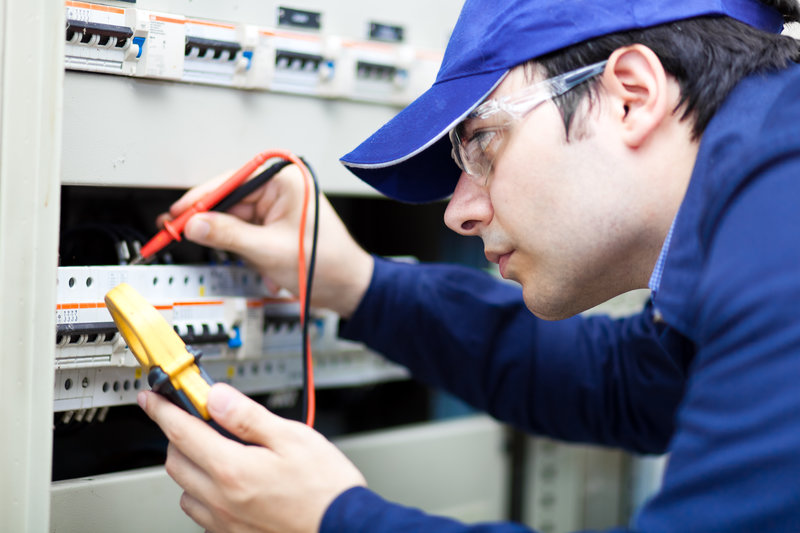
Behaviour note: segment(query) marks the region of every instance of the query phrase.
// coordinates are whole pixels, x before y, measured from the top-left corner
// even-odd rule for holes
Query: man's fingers
[[[207,531],[212,531],[215,525],[214,517],[210,509],[199,500],[187,492],[184,492],[180,499],[180,507],[193,521],[202,527]]]
[[[230,170],[194,187],[188,191],[180,198],[170,206],[169,212],[172,217],[176,217],[191,206],[205,195],[218,187],[234,174],[236,170]],[[276,160],[269,160],[250,175],[246,181],[256,176],[260,173],[267,167],[273,164]],[[246,203],[254,202],[259,196],[261,192],[254,192],[242,201]],[[294,172],[287,169],[297,168],[291,165],[280,172],[274,179],[279,179],[278,176]]]
[[[208,409],[213,419],[229,432],[246,442],[263,446],[273,450],[279,450],[281,438],[284,434],[289,423],[285,420],[270,412],[262,406],[227,384],[218,383],[213,386],[209,392],[208,401]]]
[[[156,221],[156,227],[160,229],[164,229],[164,223],[173,219],[173,217],[168,213],[162,213],[157,216]]]
[[[137,400],[148,416],[161,427],[168,439],[180,449],[184,450],[191,442],[186,442],[188,435],[202,434],[207,435],[218,433],[204,421],[188,413],[155,392],[149,391],[144,391],[139,393]]]
[[[203,495],[205,501],[219,497],[219,491],[217,486],[212,479],[206,472],[190,459],[175,445],[171,443],[168,448],[167,459],[165,464],[165,468],[169,476],[180,486],[186,491],[195,495]]]
[[[191,206],[205,195],[218,187],[226,180],[233,175],[234,171],[232,170],[227,172],[220,174],[209,180],[189,190],[180,198],[170,206],[169,212],[172,217],[176,217]]]
[[[190,414],[156,393],[150,391],[146,391],[139,394],[138,398],[140,405],[145,411],[147,415],[159,425],[172,445],[176,448],[190,460],[204,470],[209,472],[209,465],[217,464],[221,457],[230,457],[236,454],[235,446],[241,451],[242,445],[221,435],[205,421]]]

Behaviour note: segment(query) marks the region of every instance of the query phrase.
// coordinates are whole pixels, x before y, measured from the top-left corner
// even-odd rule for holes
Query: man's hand
[[[139,403],[146,412],[162,429],[170,441],[166,464],[166,471],[184,490],[180,503],[183,510],[199,525],[213,532],[239,532],[312,533],[318,531],[323,516],[330,503],[341,493],[349,488],[366,484],[362,475],[343,454],[320,434],[303,424],[278,417],[226,384],[215,384],[209,392],[208,409],[213,419],[232,434],[253,445],[243,445],[222,436],[202,420],[190,415],[155,393],[143,392],[139,394]]]
[[[271,290],[283,287],[298,295],[297,264],[299,226],[302,214],[303,178],[298,168],[292,165],[285,169],[226,213],[212,212],[200,213],[190,219],[184,230],[185,238],[200,244],[237,253],[261,273]],[[344,317],[349,317],[358,305],[370,282],[373,268],[372,257],[355,242],[325,197],[320,195],[318,247],[311,305],[332,309]],[[170,214],[160,217],[159,226],[166,217],[174,217],[187,209],[205,193],[215,188],[229,176],[225,175],[192,189],[170,207]],[[311,195],[306,226],[306,253],[310,255],[313,220],[313,193]]]

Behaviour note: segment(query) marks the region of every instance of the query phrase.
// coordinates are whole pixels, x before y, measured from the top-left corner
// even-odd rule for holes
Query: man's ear
[[[609,58],[603,77],[603,87],[609,97],[614,118],[619,121],[624,141],[630,148],[638,148],[644,144],[659,126],[672,112],[666,73],[660,60],[650,48],[640,44],[635,44],[615,50]]]

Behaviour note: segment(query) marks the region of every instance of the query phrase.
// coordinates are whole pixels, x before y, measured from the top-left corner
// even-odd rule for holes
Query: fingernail
[[[226,414],[235,402],[235,393],[231,388],[223,386],[214,386],[209,390],[207,409],[213,414],[222,416]]]
[[[197,216],[190,218],[184,229],[184,235],[190,240],[196,241],[205,239],[210,231],[210,226],[208,222],[204,217],[195,215]]]
[[[146,409],[147,401],[147,394],[143,391],[138,393],[137,398],[137,402],[142,409]]]

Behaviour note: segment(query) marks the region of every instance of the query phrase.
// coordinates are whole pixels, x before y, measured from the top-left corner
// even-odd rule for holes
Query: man
[[[637,452],[671,453],[661,492],[643,509],[632,529],[644,532],[800,532],[800,328],[795,311],[800,300],[800,211],[796,207],[800,181],[800,57],[796,41],[778,35],[785,20],[800,19],[795,1],[719,0],[467,0],[433,87],[342,161],[391,198],[417,202],[451,196],[444,219],[451,230],[483,238],[487,258],[499,264],[501,276],[519,282],[523,292],[465,268],[397,264],[370,256],[356,245],[325,201],[314,301],[350,318],[347,333],[409,367],[416,375],[525,430],[568,440],[619,446]],[[364,487],[364,478],[331,444],[307,427],[274,416],[223,384],[212,388],[208,407],[215,420],[244,440],[262,445],[246,447],[229,440],[149,392],[140,394],[140,403],[171,439],[166,471],[186,490],[180,504],[195,521],[212,531],[523,531],[515,524],[468,526],[388,503]],[[241,253],[277,285],[296,289],[291,261],[299,212],[299,179],[291,169],[229,214],[196,215],[185,230],[189,239]],[[654,296],[641,314],[624,320],[570,317],[618,293],[649,285]],[[178,213],[205,187],[197,188],[172,207]]]

